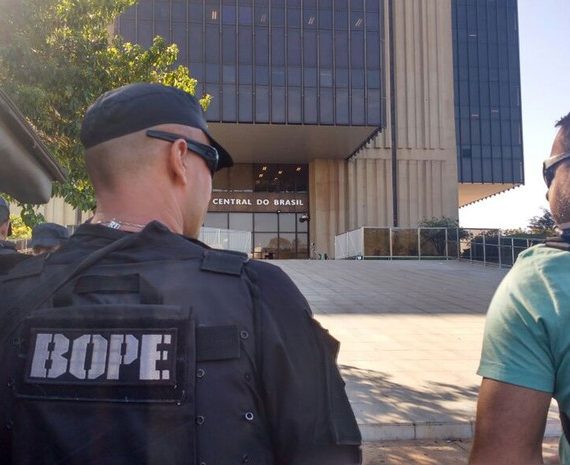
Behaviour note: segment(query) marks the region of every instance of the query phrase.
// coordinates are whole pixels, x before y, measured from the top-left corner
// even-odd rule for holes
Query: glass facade
[[[459,181],[477,183],[524,183],[520,75],[517,0],[452,0],[455,104]]]
[[[308,193],[308,165],[304,164],[275,164],[263,163],[261,164],[236,164],[231,168],[222,170],[215,175],[213,182],[213,191],[240,192],[297,192]]]
[[[383,0],[140,0],[136,6],[128,10],[118,21],[118,32],[128,40],[149,46],[155,34],[179,45],[180,63],[187,65],[202,87],[202,91],[214,97],[207,113],[208,120],[215,122],[272,123],[368,126],[380,126],[384,97],[382,88],[383,66]]]
[[[293,211],[281,211],[279,207],[272,208],[273,211],[237,211],[237,207],[227,207],[227,211],[210,211],[207,215],[204,226],[216,228],[252,231],[253,258],[270,259],[309,258],[308,239],[308,223],[299,220],[308,213],[305,205]],[[214,179],[214,193],[278,193],[308,193],[308,166],[304,164],[236,164],[233,168],[220,171]]]

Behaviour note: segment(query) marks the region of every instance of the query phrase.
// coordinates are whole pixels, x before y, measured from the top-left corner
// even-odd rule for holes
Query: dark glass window
[[[285,87],[272,86],[272,95],[271,97],[272,103],[271,107],[272,111],[272,122],[277,123],[284,123],[285,121],[286,106],[285,95]]]
[[[153,18],[153,3],[146,1],[148,2],[140,2],[137,7],[137,16],[138,20],[152,20]]]
[[[302,54],[301,53],[301,33],[297,30],[292,30],[294,31],[289,31],[287,40],[288,48],[287,52],[288,66],[300,66]]]
[[[285,29],[280,27],[274,27],[271,34],[272,38],[271,45],[271,61],[273,65],[284,66],[285,64]]]
[[[288,103],[287,107],[288,111],[288,121],[294,123],[302,123],[302,115],[301,88],[288,87]]]
[[[259,85],[268,85],[269,83],[269,67],[265,66],[256,66],[255,73],[256,84]]]
[[[335,35],[335,51],[336,67],[348,67],[348,34],[344,32],[337,32]]]
[[[250,65],[242,65],[238,67],[239,71],[239,83],[242,84],[252,84],[253,82],[253,67]]]
[[[333,98],[332,89],[321,88],[320,91],[319,101],[320,103],[320,122],[324,124],[332,124],[334,121],[334,102]]]
[[[255,24],[258,26],[268,26],[269,24],[269,9],[268,7],[256,5],[255,8]]]
[[[358,124],[364,124],[366,120],[366,117],[364,103],[364,89],[352,90],[352,122]]]
[[[207,25],[206,28],[206,33],[205,42],[207,50],[206,57],[206,63],[218,63],[220,59],[219,54],[220,40],[219,27],[214,25]]]
[[[262,28],[262,29],[256,31],[255,38],[255,56],[256,64],[261,65],[265,65],[269,63],[269,35],[266,29]]]
[[[206,66],[206,82],[209,83],[219,83],[220,81],[219,70],[219,65],[215,64],[209,64],[207,65]]]
[[[315,31],[305,31],[304,38],[304,47],[303,53],[305,66],[317,66],[317,35]]]
[[[255,118],[257,122],[262,122],[269,123],[269,88],[264,86],[257,86],[255,90],[256,94],[255,97],[256,107]]]
[[[369,125],[377,124],[377,122],[381,120],[381,96],[379,90],[368,90],[367,105],[367,121]]]
[[[223,24],[232,25],[236,24],[237,14],[236,6],[234,5],[223,5],[222,10],[222,20]]]
[[[203,57],[202,49],[203,45],[202,40],[203,36],[201,28],[192,26],[189,31],[189,38],[190,46],[189,48],[190,60],[195,62],[202,61]]]
[[[243,26],[244,25],[251,25],[253,21],[253,10],[252,6],[240,6],[239,9],[239,19],[238,23]]]
[[[251,86],[245,86],[241,85],[239,88],[239,120],[245,122],[253,122],[253,109],[252,98],[253,98]]]
[[[148,20],[140,20],[139,18],[138,25],[138,43],[144,47],[147,48],[152,45],[153,37],[153,32],[152,21]]]
[[[202,87],[199,91],[212,88],[215,99],[207,117],[214,121],[229,121],[233,114],[238,121],[322,124],[380,124],[382,98],[375,98],[374,103],[363,99],[365,95],[381,96],[383,73],[381,69],[384,37],[382,27],[383,0],[140,0],[136,7],[130,8],[118,21],[118,30],[128,40],[148,47],[157,33],[177,43],[180,51],[176,64],[187,64]],[[500,92],[496,106],[506,115],[514,104],[509,90],[508,98]],[[503,72],[504,63],[497,63],[495,75],[499,84],[511,75]],[[507,55],[499,53],[497,59],[510,62],[514,53],[509,50]],[[350,117],[353,107],[363,107],[356,121]],[[476,64],[465,62],[467,74],[479,68]],[[507,25],[506,38],[513,25]],[[338,90],[342,92],[337,105]],[[516,49],[516,43],[507,45]]]
[[[223,121],[236,121],[237,117],[236,92],[235,86],[231,85],[224,85],[223,88]]]
[[[189,21],[193,23],[197,23],[201,24],[203,21],[203,16],[204,18],[203,12],[204,8],[202,4],[192,4],[192,3],[188,5],[188,7]]]
[[[328,10],[322,9],[319,12],[319,28],[324,29],[331,29],[333,24],[333,15],[332,10]]]
[[[304,93],[304,121],[307,123],[317,123],[317,92],[316,88],[305,88]]]
[[[312,68],[306,67],[308,68],[304,68],[304,74],[303,78],[304,84],[307,88],[307,86],[316,87],[317,85],[317,68]]]
[[[349,103],[348,90],[340,89],[336,91],[336,120],[337,124],[349,124],[349,119],[350,112]]]
[[[134,20],[126,19],[122,19],[120,25],[120,34],[124,36],[125,37],[136,37],[136,24]]]
[[[304,22],[303,20],[304,29],[305,28],[315,28],[319,25],[318,20],[318,14],[316,9],[305,9],[303,13]]]
[[[271,26],[273,27],[280,26],[284,26],[285,24],[285,12],[284,8],[275,6],[273,6],[271,10]]]
[[[301,86],[302,82],[302,79],[301,68],[293,67],[288,67],[287,72],[288,85],[291,86]]]
[[[325,31],[319,33],[319,65],[322,67],[332,67],[333,63],[333,46],[332,33]]]
[[[333,73],[331,69],[321,69],[320,74],[320,86],[323,87],[332,87],[333,83]]]
[[[236,63],[236,45],[235,28],[226,26],[223,27],[222,50],[222,58],[224,63],[228,64],[232,64]]]
[[[288,27],[297,28],[301,27],[301,19],[302,15],[301,13],[301,9],[297,8],[288,8],[287,15],[288,24],[287,22]]]

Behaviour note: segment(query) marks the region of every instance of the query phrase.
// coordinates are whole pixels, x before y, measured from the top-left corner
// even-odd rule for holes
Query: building
[[[65,180],[65,173],[52,156],[32,127],[6,93],[0,88],[0,194],[7,193],[19,201],[39,204],[48,202],[52,194],[52,182]]]
[[[459,206],[463,206],[485,197],[524,183],[519,52],[517,0],[475,1],[457,0],[452,3],[452,20],[454,53],[455,117],[458,152]]]
[[[200,84],[200,91],[215,97],[207,113],[213,135],[235,156],[236,166],[217,175],[206,226],[245,230],[253,232],[253,255],[259,258],[306,258],[313,250],[333,256],[335,235],[364,226],[413,227],[426,218],[458,216],[458,208],[523,183],[523,166],[516,0],[141,0],[117,21],[116,30],[128,40],[148,46],[156,34],[180,46],[179,63],[187,65]]]

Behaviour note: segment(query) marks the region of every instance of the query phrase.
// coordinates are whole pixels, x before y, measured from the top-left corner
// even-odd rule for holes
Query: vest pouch
[[[11,415],[12,429],[12,464],[17,465],[195,465],[195,381],[196,339],[194,323],[189,309],[167,305],[86,305],[41,309],[33,312],[23,323],[17,339],[17,359],[10,364],[14,368]]]

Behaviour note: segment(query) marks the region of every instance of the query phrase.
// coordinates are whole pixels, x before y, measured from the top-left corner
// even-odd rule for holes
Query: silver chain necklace
[[[113,218],[108,221],[99,221],[94,224],[99,224],[108,228],[118,230],[125,226],[133,228],[142,229],[147,225],[141,224],[132,223],[116,219],[117,218]]]

